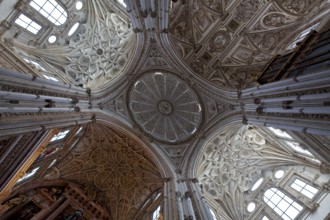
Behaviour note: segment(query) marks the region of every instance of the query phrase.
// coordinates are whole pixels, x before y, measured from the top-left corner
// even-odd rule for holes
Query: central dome
[[[155,72],[151,72],[143,75],[130,87],[129,96],[129,110],[132,118],[143,132],[159,141],[170,144],[178,143],[186,141],[196,133],[202,121],[202,108],[198,96],[191,87],[177,76],[171,73]]]

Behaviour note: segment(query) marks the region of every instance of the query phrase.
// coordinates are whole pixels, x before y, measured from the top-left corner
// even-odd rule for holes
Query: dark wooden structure
[[[313,73],[328,69],[330,66],[330,29],[322,33],[319,33],[313,30],[307,35],[305,39],[298,43],[296,47],[292,52],[282,55],[277,55],[271,60],[257,80],[258,84],[264,84],[280,80]]]

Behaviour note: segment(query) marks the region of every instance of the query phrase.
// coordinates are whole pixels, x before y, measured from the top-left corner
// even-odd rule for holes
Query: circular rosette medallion
[[[186,141],[196,133],[202,121],[202,107],[200,103],[199,98],[192,88],[186,83],[178,77],[173,74],[160,72],[151,72],[144,75],[135,82],[131,87],[129,93],[129,109],[131,116],[138,126],[147,134],[157,140],[165,143],[172,144]]]

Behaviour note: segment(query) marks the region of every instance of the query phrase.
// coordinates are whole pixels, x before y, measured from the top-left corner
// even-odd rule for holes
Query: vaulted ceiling
[[[57,29],[48,26],[45,32],[33,37],[21,31],[14,25],[3,33],[2,40],[18,55],[33,57],[59,77],[75,85],[91,89],[90,106],[99,112],[103,111],[105,115],[118,118],[120,122],[127,125],[145,141],[150,143],[167,157],[173,168],[181,168],[200,140],[206,140],[201,154],[204,160],[200,161],[197,175],[209,197],[219,203],[227,215],[234,219],[243,219],[244,213],[227,210],[223,203],[234,205],[234,201],[230,199],[245,191],[260,174],[260,166],[284,164],[283,160],[292,162],[293,156],[278,146],[271,145],[258,131],[250,131],[246,126],[234,125],[222,130],[228,118],[240,114],[239,102],[234,97],[242,89],[256,85],[255,80],[269,60],[277,54],[285,52],[288,46],[298,34],[306,28],[316,24],[324,25],[330,9],[330,4],[323,0],[206,0],[176,1],[168,5],[156,4],[158,14],[149,13],[145,14],[139,1],[130,1],[128,11],[110,1],[83,1],[85,7],[80,11],[74,8],[74,1],[62,1],[70,5],[68,23]],[[56,177],[81,184],[86,190],[91,199],[96,198],[106,204],[113,219],[132,219],[148,196],[163,186],[163,180],[154,160],[141,144],[127,134],[104,125],[91,123],[87,126],[85,134],[75,149],[58,164]],[[77,22],[81,23],[78,29],[71,37],[67,36],[70,26]],[[47,43],[47,37],[52,34],[58,37],[56,43]],[[278,160],[264,161],[279,151]],[[257,161],[250,161],[247,156],[254,157]],[[24,13],[33,14],[32,8]]]
[[[56,178],[74,182],[83,186],[90,199],[101,202],[109,211],[111,219],[133,219],[140,209],[148,197],[150,195],[163,187],[163,180],[150,155],[146,153],[141,144],[124,134],[103,125],[89,124],[86,129],[85,134],[81,141],[57,167],[58,171]],[[50,179],[53,177],[49,176],[46,178]]]

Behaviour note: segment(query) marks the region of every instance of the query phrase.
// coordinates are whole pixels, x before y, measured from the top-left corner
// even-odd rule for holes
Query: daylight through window
[[[311,30],[315,30],[319,24],[319,23],[316,24],[306,29],[299,34],[295,39],[288,47],[287,49],[289,50],[294,49],[297,45],[297,43],[302,41],[310,32]]]
[[[267,205],[273,209],[276,213],[284,219],[287,220],[291,220],[295,219],[298,214],[302,211],[303,207],[293,200],[287,196],[282,192],[279,190],[275,188],[269,188],[264,194],[264,199]]]
[[[52,138],[50,142],[51,142],[63,139],[68,134],[70,130],[67,130],[60,132]]]
[[[35,168],[29,172],[28,172],[21,178],[16,182],[19,183],[20,182],[31,177],[38,171],[39,167],[38,167],[36,168]]]
[[[306,196],[311,199],[313,198],[318,191],[317,189],[313,187],[299,179],[295,179],[295,180],[291,185],[292,188]]]
[[[41,28],[41,26],[23,14],[21,14],[15,21],[15,23],[31,32],[31,33],[35,34],[39,33],[38,32]]]
[[[210,210],[213,220],[217,220],[216,216],[213,210],[211,208]]]
[[[152,219],[154,220],[158,220],[158,218],[160,215],[160,206],[158,206],[156,210],[153,212]]]
[[[60,25],[65,23],[67,19],[67,12],[58,4],[56,0],[32,0],[30,3],[30,5],[44,16],[50,21],[56,25]]]

